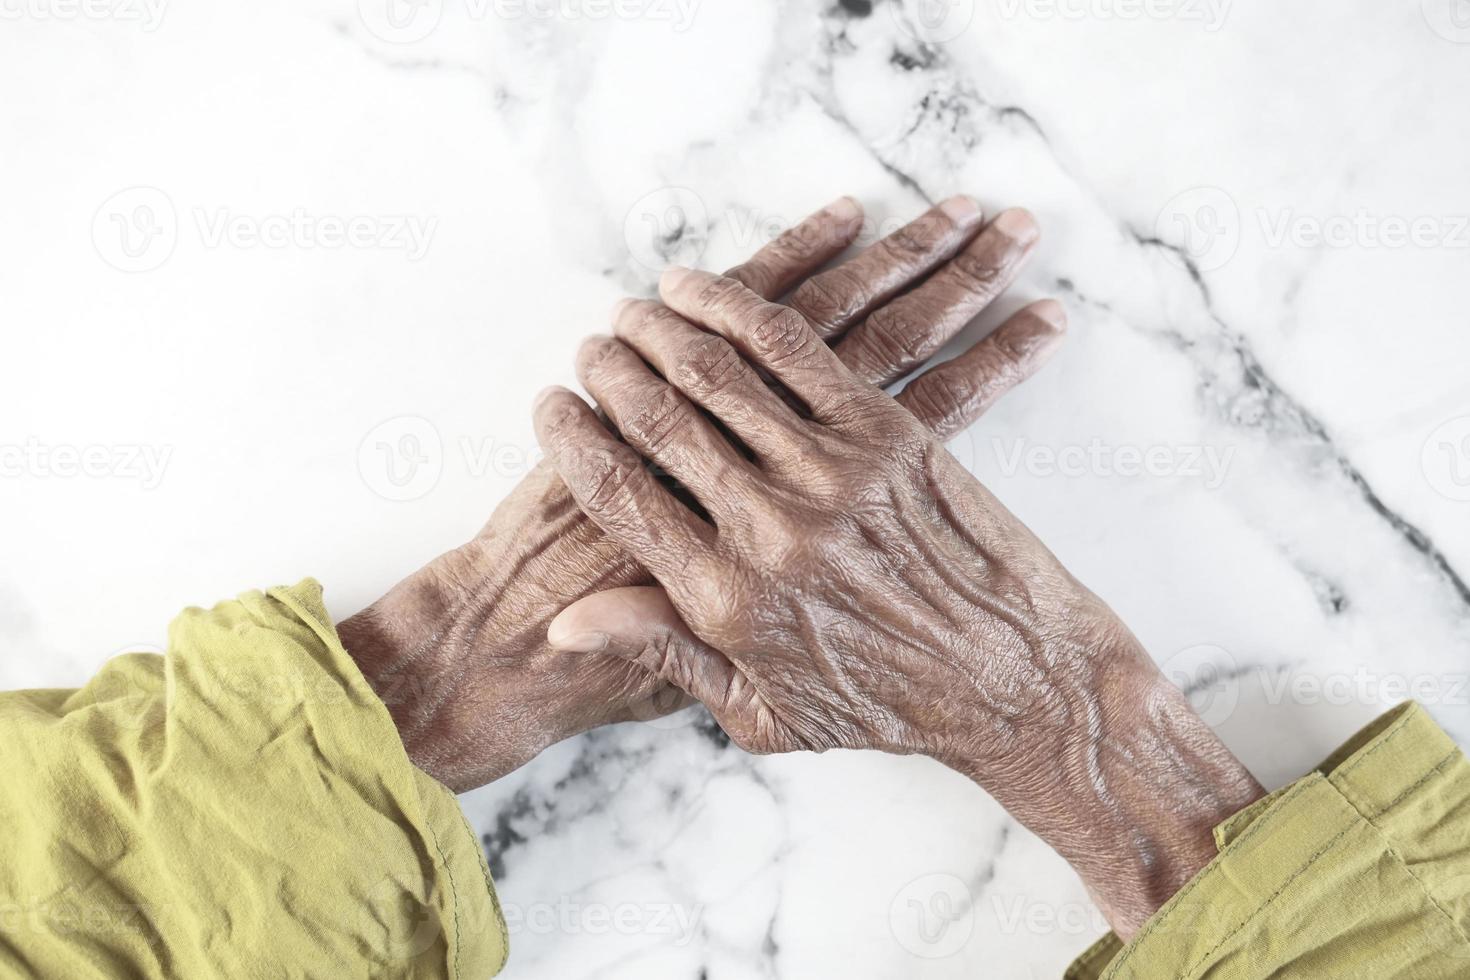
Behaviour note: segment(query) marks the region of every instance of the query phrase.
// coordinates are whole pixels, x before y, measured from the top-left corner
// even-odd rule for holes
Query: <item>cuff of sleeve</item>
[[[261,621],[276,613],[273,628],[295,633],[298,646],[314,650],[315,667],[348,693],[343,700],[308,697],[302,707],[315,752],[320,753],[325,780],[352,785],[355,791],[335,814],[348,847],[358,855],[351,868],[333,868],[332,873],[363,907],[354,917],[362,924],[357,939],[377,962],[409,968],[413,976],[489,977],[502,970],[508,953],[507,929],[480,843],[465,819],[453,792],[411,764],[393,721],[342,644],[323,604],[321,585],[309,579],[295,586],[242,596],[240,601]],[[296,624],[279,622],[283,618],[296,618]]]
[[[1453,977],[1470,973],[1470,843],[1462,827],[1470,814],[1470,763],[1419,704],[1410,702],[1393,709],[1358,733],[1316,770],[1225,820],[1213,832],[1220,854],[1154,916],[1128,945],[1110,934],[1085,952],[1065,974],[1065,980],[1114,980],[1157,977],[1362,976]]]

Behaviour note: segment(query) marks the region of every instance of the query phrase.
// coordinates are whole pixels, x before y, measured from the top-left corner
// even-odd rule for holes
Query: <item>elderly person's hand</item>
[[[929,755],[973,777],[1077,867],[1121,933],[1128,934],[1210,858],[1212,826],[1259,795],[1259,788],[1164,679],[1124,625],[944,449],[941,441],[905,408],[931,403],[922,381],[893,400],[827,348],[802,313],[766,301],[733,279],[675,269],[662,279],[668,307],[711,333],[672,317],[650,319],[623,309],[614,338],[592,338],[581,351],[580,378],[628,442],[618,442],[587,405],[564,389],[551,389],[536,404],[537,433],[582,509],[655,575],[684,624],[652,589],[593,596],[558,619],[550,635],[561,649],[613,652],[656,672],[702,700],[736,743],[757,752],[862,748]],[[1047,304],[1023,313],[1012,331],[1033,345],[1055,339],[1060,309]],[[651,476],[640,453],[681,481],[708,517],[682,504]],[[807,411],[796,412],[767,388],[751,365],[766,370],[799,400]],[[750,459],[695,408],[704,408],[754,455]]]
[[[391,711],[414,763],[457,791],[480,786],[524,764],[553,742],[610,722],[655,716],[684,703],[682,693],[638,665],[612,659],[569,656],[547,647],[546,628],[561,608],[594,591],[649,582],[646,572],[581,513],[550,466],[541,465],[511,495],[472,542],[436,560],[339,628],[345,644]],[[856,239],[864,223],[857,203],[844,198],[771,243],[730,275],[761,296],[781,297],[796,287],[789,303],[816,324],[850,370],[875,383],[889,383],[918,367],[1008,286],[1037,239],[1037,227],[1025,211],[1006,211],[986,226],[974,201],[960,196],[945,202],[844,264],[817,272]],[[1033,316],[1015,319],[969,355],[922,376],[906,397],[918,424],[945,436],[967,425],[992,400],[1030,374],[1045,358],[1057,328]],[[627,310],[627,320],[648,330],[677,318],[657,304],[639,301]]]

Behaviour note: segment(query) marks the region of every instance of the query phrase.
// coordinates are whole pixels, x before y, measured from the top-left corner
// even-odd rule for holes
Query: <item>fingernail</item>
[[[967,195],[956,195],[941,202],[938,207],[947,216],[958,225],[968,225],[982,218],[982,209],[978,201]]]
[[[1066,330],[1068,319],[1065,308],[1060,302],[1054,299],[1046,299],[1033,304],[1027,308],[1028,313],[1044,321],[1058,331]]]
[[[673,266],[666,270],[661,277],[660,288],[670,290],[675,289],[682,282],[693,274],[693,270],[680,266]]]
[[[610,321],[614,324],[619,323],[622,319],[628,308],[637,302],[634,298],[626,297],[617,302],[612,309],[610,316]]]
[[[1040,229],[1030,212],[1019,207],[1002,212],[995,220],[992,227],[997,231],[1019,244],[1029,244],[1039,237]]]
[[[609,637],[606,633],[592,632],[582,632],[563,635],[554,622],[548,633],[548,642],[554,649],[571,653],[597,653],[606,648],[609,642]]]
[[[850,196],[843,196],[826,208],[828,214],[837,219],[844,222],[856,220],[862,217],[864,212],[860,203]]]

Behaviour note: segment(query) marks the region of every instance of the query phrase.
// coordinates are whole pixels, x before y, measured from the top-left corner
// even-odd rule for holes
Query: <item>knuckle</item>
[[[965,250],[952,260],[951,267],[955,278],[966,291],[982,297],[992,297],[998,293],[1013,262],[1009,252],[998,262],[994,256],[973,250]]]
[[[868,318],[863,338],[875,356],[873,360],[891,367],[902,368],[926,358],[933,351],[930,339],[931,328],[928,322],[917,318],[900,304],[878,311]]]
[[[641,332],[657,332],[684,322],[676,313],[663,304],[650,302],[642,311],[637,321],[637,329]]]
[[[678,660],[678,655],[681,645],[669,630],[659,629],[646,639],[644,649],[638,660],[640,665],[661,679],[667,680],[675,676]]]
[[[793,230],[787,230],[771,241],[758,252],[755,258],[764,268],[787,268],[805,262],[811,253],[811,248]]]
[[[840,267],[809,279],[799,287],[793,296],[791,305],[805,314],[814,322],[830,332],[836,329],[849,320],[862,300],[864,290],[863,283],[849,270]]]
[[[743,263],[730,269],[725,273],[727,277],[739,282],[757,294],[764,295],[774,288],[778,276],[772,265],[781,263],[781,258],[762,252]]]
[[[558,444],[566,441],[580,417],[580,408],[565,398],[555,398],[542,411],[541,426],[551,442]]]
[[[749,294],[748,290],[736,280],[726,277],[718,276],[711,279],[701,287],[695,301],[696,305],[704,310],[723,312],[734,312]]]
[[[618,342],[605,336],[593,336],[584,340],[579,351],[578,360],[583,370],[589,372],[595,370],[615,354],[619,346]]]
[[[936,376],[919,380],[912,385],[905,400],[912,413],[926,424],[936,428],[957,424],[973,397],[973,388],[968,381],[946,376]]]
[[[882,240],[880,244],[882,251],[887,258],[907,265],[928,255],[940,230],[933,222],[922,218],[902,228]]]
[[[773,306],[754,315],[748,324],[746,336],[753,349],[766,360],[775,363],[784,362],[798,355],[805,347],[810,335],[809,326],[802,315],[789,307]]]
[[[844,430],[851,426],[856,432],[871,429],[877,420],[883,416],[883,403],[888,397],[874,387],[845,392],[823,409],[829,427]]]
[[[701,397],[716,395],[728,388],[745,371],[745,365],[738,352],[720,337],[706,334],[690,341],[674,371],[673,383],[679,388]]]
[[[582,474],[584,489],[584,497],[587,507],[607,519],[615,520],[627,514],[635,503],[634,480],[640,466],[627,456],[610,451],[603,451],[591,455],[585,462]]]
[[[642,398],[628,415],[624,427],[627,435],[651,453],[656,455],[664,451],[694,418],[691,406],[673,389],[660,387]]]

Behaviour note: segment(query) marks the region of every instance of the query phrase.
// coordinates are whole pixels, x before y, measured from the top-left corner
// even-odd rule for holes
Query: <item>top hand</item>
[[[506,774],[557,741],[609,722],[655,716],[682,704],[682,693],[637,665],[606,658],[569,657],[546,646],[546,627],[561,608],[594,591],[648,582],[647,573],[583,516],[552,469],[543,464],[521,483],[472,542],[441,557],[339,627],[345,644],[391,710],[413,762],[457,791],[473,788]],[[863,214],[846,198],[776,240],[730,274],[762,296],[778,297],[800,284],[790,301],[832,338],[843,361],[871,382],[889,383],[920,365],[1007,286],[1036,241],[1036,226],[1024,211],[1007,212],[985,227],[973,202],[956,197],[835,269],[813,275],[858,236]],[[1055,329],[1042,318],[1019,316],[968,354],[924,375],[905,392],[905,402],[925,425],[945,436],[967,425],[994,399],[1030,374],[1045,358]],[[655,303],[638,302],[624,311],[625,322],[651,326],[672,315]]]
[[[1102,602],[1085,588],[896,401],[856,375],[825,347],[802,314],[765,301],[732,279],[676,269],[663,278],[663,295],[670,308],[716,333],[689,345],[686,325],[621,327],[619,333],[667,382],[615,342],[594,340],[583,350],[582,379],[633,448],[616,441],[586,405],[566,390],[552,389],[537,402],[537,432],[582,509],[656,575],[686,627],[649,605],[647,592],[592,598],[560,617],[551,634],[564,649],[608,648],[670,679],[705,704],[738,745],[765,752],[844,747],[928,754],[972,776],[1077,866],[1124,932],[1139,923],[1208,859],[1211,826],[1260,792]],[[652,479],[638,452],[665,468],[688,488],[711,519],[700,518]],[[1158,780],[1181,778],[1206,789],[1159,817]],[[766,370],[806,405],[810,418],[793,411],[761,383],[741,355]],[[755,454],[750,462],[692,407],[707,409]],[[639,605],[663,630],[637,625]]]

